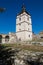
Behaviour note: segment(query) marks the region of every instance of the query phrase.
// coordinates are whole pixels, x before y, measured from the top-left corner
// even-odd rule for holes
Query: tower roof
[[[17,15],[19,15],[25,12],[29,15],[31,14],[27,12],[25,6],[23,4],[21,12]]]

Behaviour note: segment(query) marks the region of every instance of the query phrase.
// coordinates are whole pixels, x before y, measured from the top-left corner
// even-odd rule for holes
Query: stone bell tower
[[[16,35],[19,41],[29,41],[30,40],[31,42],[32,38],[32,27],[31,16],[30,15],[26,10],[24,6],[23,4],[21,12],[17,15],[16,20]]]

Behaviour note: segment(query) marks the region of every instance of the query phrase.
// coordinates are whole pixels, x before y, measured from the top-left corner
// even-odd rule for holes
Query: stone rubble
[[[28,65],[26,64],[30,65],[26,62],[28,61],[29,62],[33,61],[34,62],[42,62],[43,64],[43,52],[34,52],[26,50],[22,50],[20,51],[17,53],[16,53],[14,61],[15,63],[15,65]]]

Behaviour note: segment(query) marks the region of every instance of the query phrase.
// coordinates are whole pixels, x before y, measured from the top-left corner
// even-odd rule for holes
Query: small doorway
[[[21,41],[21,38],[19,38],[19,41]]]

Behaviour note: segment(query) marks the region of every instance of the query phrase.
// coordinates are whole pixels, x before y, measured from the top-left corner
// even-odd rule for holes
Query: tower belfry
[[[26,10],[25,6],[23,4],[21,12],[17,15],[16,22],[16,34],[19,41],[25,41],[32,40],[32,27],[31,16],[30,15]]]

